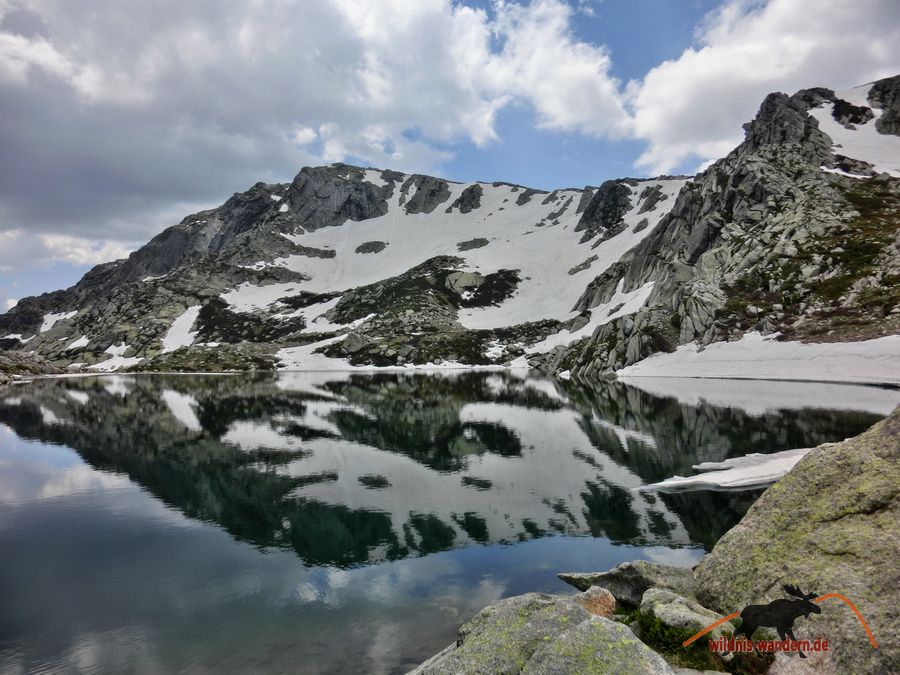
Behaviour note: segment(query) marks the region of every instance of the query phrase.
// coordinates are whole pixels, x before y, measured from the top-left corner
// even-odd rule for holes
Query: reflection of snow
[[[103,388],[110,394],[114,396],[125,396],[131,393],[134,383],[134,379],[126,376],[115,375],[102,378]]]
[[[67,396],[73,400],[83,405],[89,401],[90,397],[86,392],[77,390],[70,389],[66,391]]]
[[[542,530],[582,534],[590,531],[584,510],[584,497],[589,481],[625,492],[645,541],[687,543],[690,539],[677,517],[660,503],[652,504],[639,494],[626,492],[643,484],[638,476],[594,448],[579,424],[581,417],[572,410],[544,411],[503,404],[481,403],[467,405],[460,411],[460,422],[480,422],[500,425],[510,430],[522,444],[522,456],[503,456],[495,452],[466,455],[463,475],[491,483],[488,491],[463,482],[459,473],[437,472],[410,457],[363,444],[331,439],[314,439],[302,444],[310,453],[279,469],[290,476],[304,476],[328,473],[336,474],[336,479],[299,486],[293,496],[351,508],[388,513],[398,539],[416,534],[409,526],[410,513],[430,514],[454,530],[456,542],[462,543],[473,539],[458,521],[467,513],[483,522],[489,542],[514,541],[525,531],[524,521],[529,521]],[[359,490],[359,478],[370,473],[386,477],[391,487],[379,490]],[[604,467],[602,473],[586,470],[582,462],[572,461],[573,450],[594,458]],[[650,527],[651,509],[671,524],[671,531],[662,535],[654,534]],[[270,445],[279,441],[258,438],[256,443]],[[468,440],[477,443],[477,431]]]
[[[657,397],[675,397],[681,404],[697,407],[707,404],[712,406],[739,409],[749,415],[760,416],[769,411],[790,409],[819,408],[842,410],[864,411],[887,416],[900,402],[900,390],[861,385],[800,382],[778,382],[758,380],[694,378],[682,377],[641,377],[620,377],[624,382]]]
[[[202,431],[202,427],[194,410],[198,404],[195,397],[168,389],[162,392],[161,397],[175,418],[177,419],[191,431]]]
[[[39,406],[43,422],[49,425],[55,425],[64,424],[67,422],[61,419],[51,410],[43,405]]]

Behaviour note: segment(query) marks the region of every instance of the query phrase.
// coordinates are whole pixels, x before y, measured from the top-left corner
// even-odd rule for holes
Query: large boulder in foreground
[[[588,673],[616,673],[620,674],[673,673],[662,657],[642,643],[626,626],[606,618],[590,614],[573,596],[556,596],[538,593],[531,593],[505,599],[488,606],[459,629],[457,645],[452,645],[413,671],[417,675],[436,675],[462,673],[492,674],[496,673],[513,674],[562,673],[573,675]]]
[[[600,586],[609,590],[617,601],[633,607],[640,606],[644,592],[652,587],[667,589],[684,596],[692,597],[694,593],[694,581],[691,569],[641,560],[623,562],[616,567],[605,572],[575,573],[561,573],[557,576],[563,581],[582,591],[586,591],[593,586]]]
[[[860,436],[842,442],[822,445],[810,452],[785,476],[767,490],[750,509],[739,524],[726,533],[695,569],[698,598],[702,604],[725,614],[782,597],[782,584],[799,585],[806,593],[841,593],[854,602],[871,628],[879,648],[873,649],[861,624],[849,607],[836,598],[821,602],[822,614],[796,620],[793,633],[799,638],[823,636],[829,639],[828,668],[836,672],[900,673],[900,538],[900,408]]]

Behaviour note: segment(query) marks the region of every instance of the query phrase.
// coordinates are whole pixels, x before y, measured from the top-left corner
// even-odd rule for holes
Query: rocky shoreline
[[[488,606],[460,627],[456,642],[410,672],[415,675],[461,673],[685,673],[708,672],[757,673],[890,673],[900,671],[900,637],[895,629],[900,603],[900,474],[900,406],[891,415],[857,437],[816,447],[756,501],[738,525],[728,531],[693,570],[644,561],[627,562],[603,573],[559,573],[559,578],[581,591],[577,595],[532,593],[507,598]],[[751,604],[763,604],[784,597],[783,585],[791,585],[820,596],[839,592],[852,600],[871,630],[878,647],[874,649],[855,613],[842,602],[823,599],[820,612],[797,621],[793,630],[798,640],[828,639],[829,651],[808,652],[804,660],[795,654],[716,654],[709,649],[709,639],[733,634],[741,619],[731,619],[685,649],[682,643],[703,628]],[[777,634],[760,628],[754,638],[777,639]]]

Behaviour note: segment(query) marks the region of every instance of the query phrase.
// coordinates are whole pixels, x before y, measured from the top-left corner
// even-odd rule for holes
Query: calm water
[[[670,495],[635,492],[635,487],[689,471],[696,462],[811,445],[859,433],[898,402],[898,392],[864,388],[769,383],[646,381],[640,390],[617,382],[592,388],[507,374],[391,374],[291,373],[278,376],[119,376],[41,381],[0,392],[0,672],[403,672],[452,641],[458,624],[500,597],[534,590],[569,591],[554,575],[561,570],[599,570],[635,557],[691,565],[740,517],[758,493],[699,492]]]

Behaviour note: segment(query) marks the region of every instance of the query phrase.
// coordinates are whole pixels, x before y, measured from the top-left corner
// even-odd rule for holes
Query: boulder
[[[629,628],[620,623],[601,617],[591,617],[537,651],[529,660],[521,672],[525,674],[544,675],[569,675],[603,673],[614,673],[621,675],[654,673],[664,675],[674,672],[661,656],[649,648],[636,638]]]
[[[587,611],[593,615],[600,616],[607,618],[612,618],[615,610],[616,602],[614,597],[607,589],[597,586],[592,586],[591,588],[575,596],[575,600],[584,607]]]
[[[601,586],[610,591],[617,601],[633,607],[640,606],[644,592],[653,587],[667,589],[684,596],[694,597],[694,581],[691,569],[640,560],[623,563],[612,569],[605,572],[583,573],[559,573],[558,578],[584,592],[594,585]]]
[[[476,272],[455,272],[448,275],[445,282],[448,289],[450,289],[461,296],[465,291],[477,288],[484,282],[484,277],[480,274]]]
[[[852,610],[837,598],[821,602],[821,614],[798,620],[793,628],[797,638],[824,636],[830,643],[828,655],[834,669],[840,672],[900,673],[900,633],[896,628],[900,610],[900,567],[897,563],[900,547],[900,408],[858,437],[814,448],[787,474],[758,499],[738,525],[725,534],[695,569],[698,600],[725,615],[751,604],[762,604],[783,596],[782,584],[797,585],[808,594],[842,593],[854,603],[868,623],[879,645],[874,650]]]
[[[638,640],[626,626],[604,617],[592,615],[571,596],[554,596],[535,592],[505,599],[488,606],[460,628],[457,643],[447,648],[412,671],[415,675],[462,673],[548,673],[570,674],[589,673],[673,673],[662,658]]]
[[[641,612],[655,617],[660,623],[669,628],[691,633],[696,632],[722,618],[722,616],[702,606],[695,600],[687,598],[668,590],[659,588],[651,588],[644,593],[640,606]],[[725,623],[708,634],[713,639],[717,638],[725,632],[733,632],[734,626],[729,623]]]

